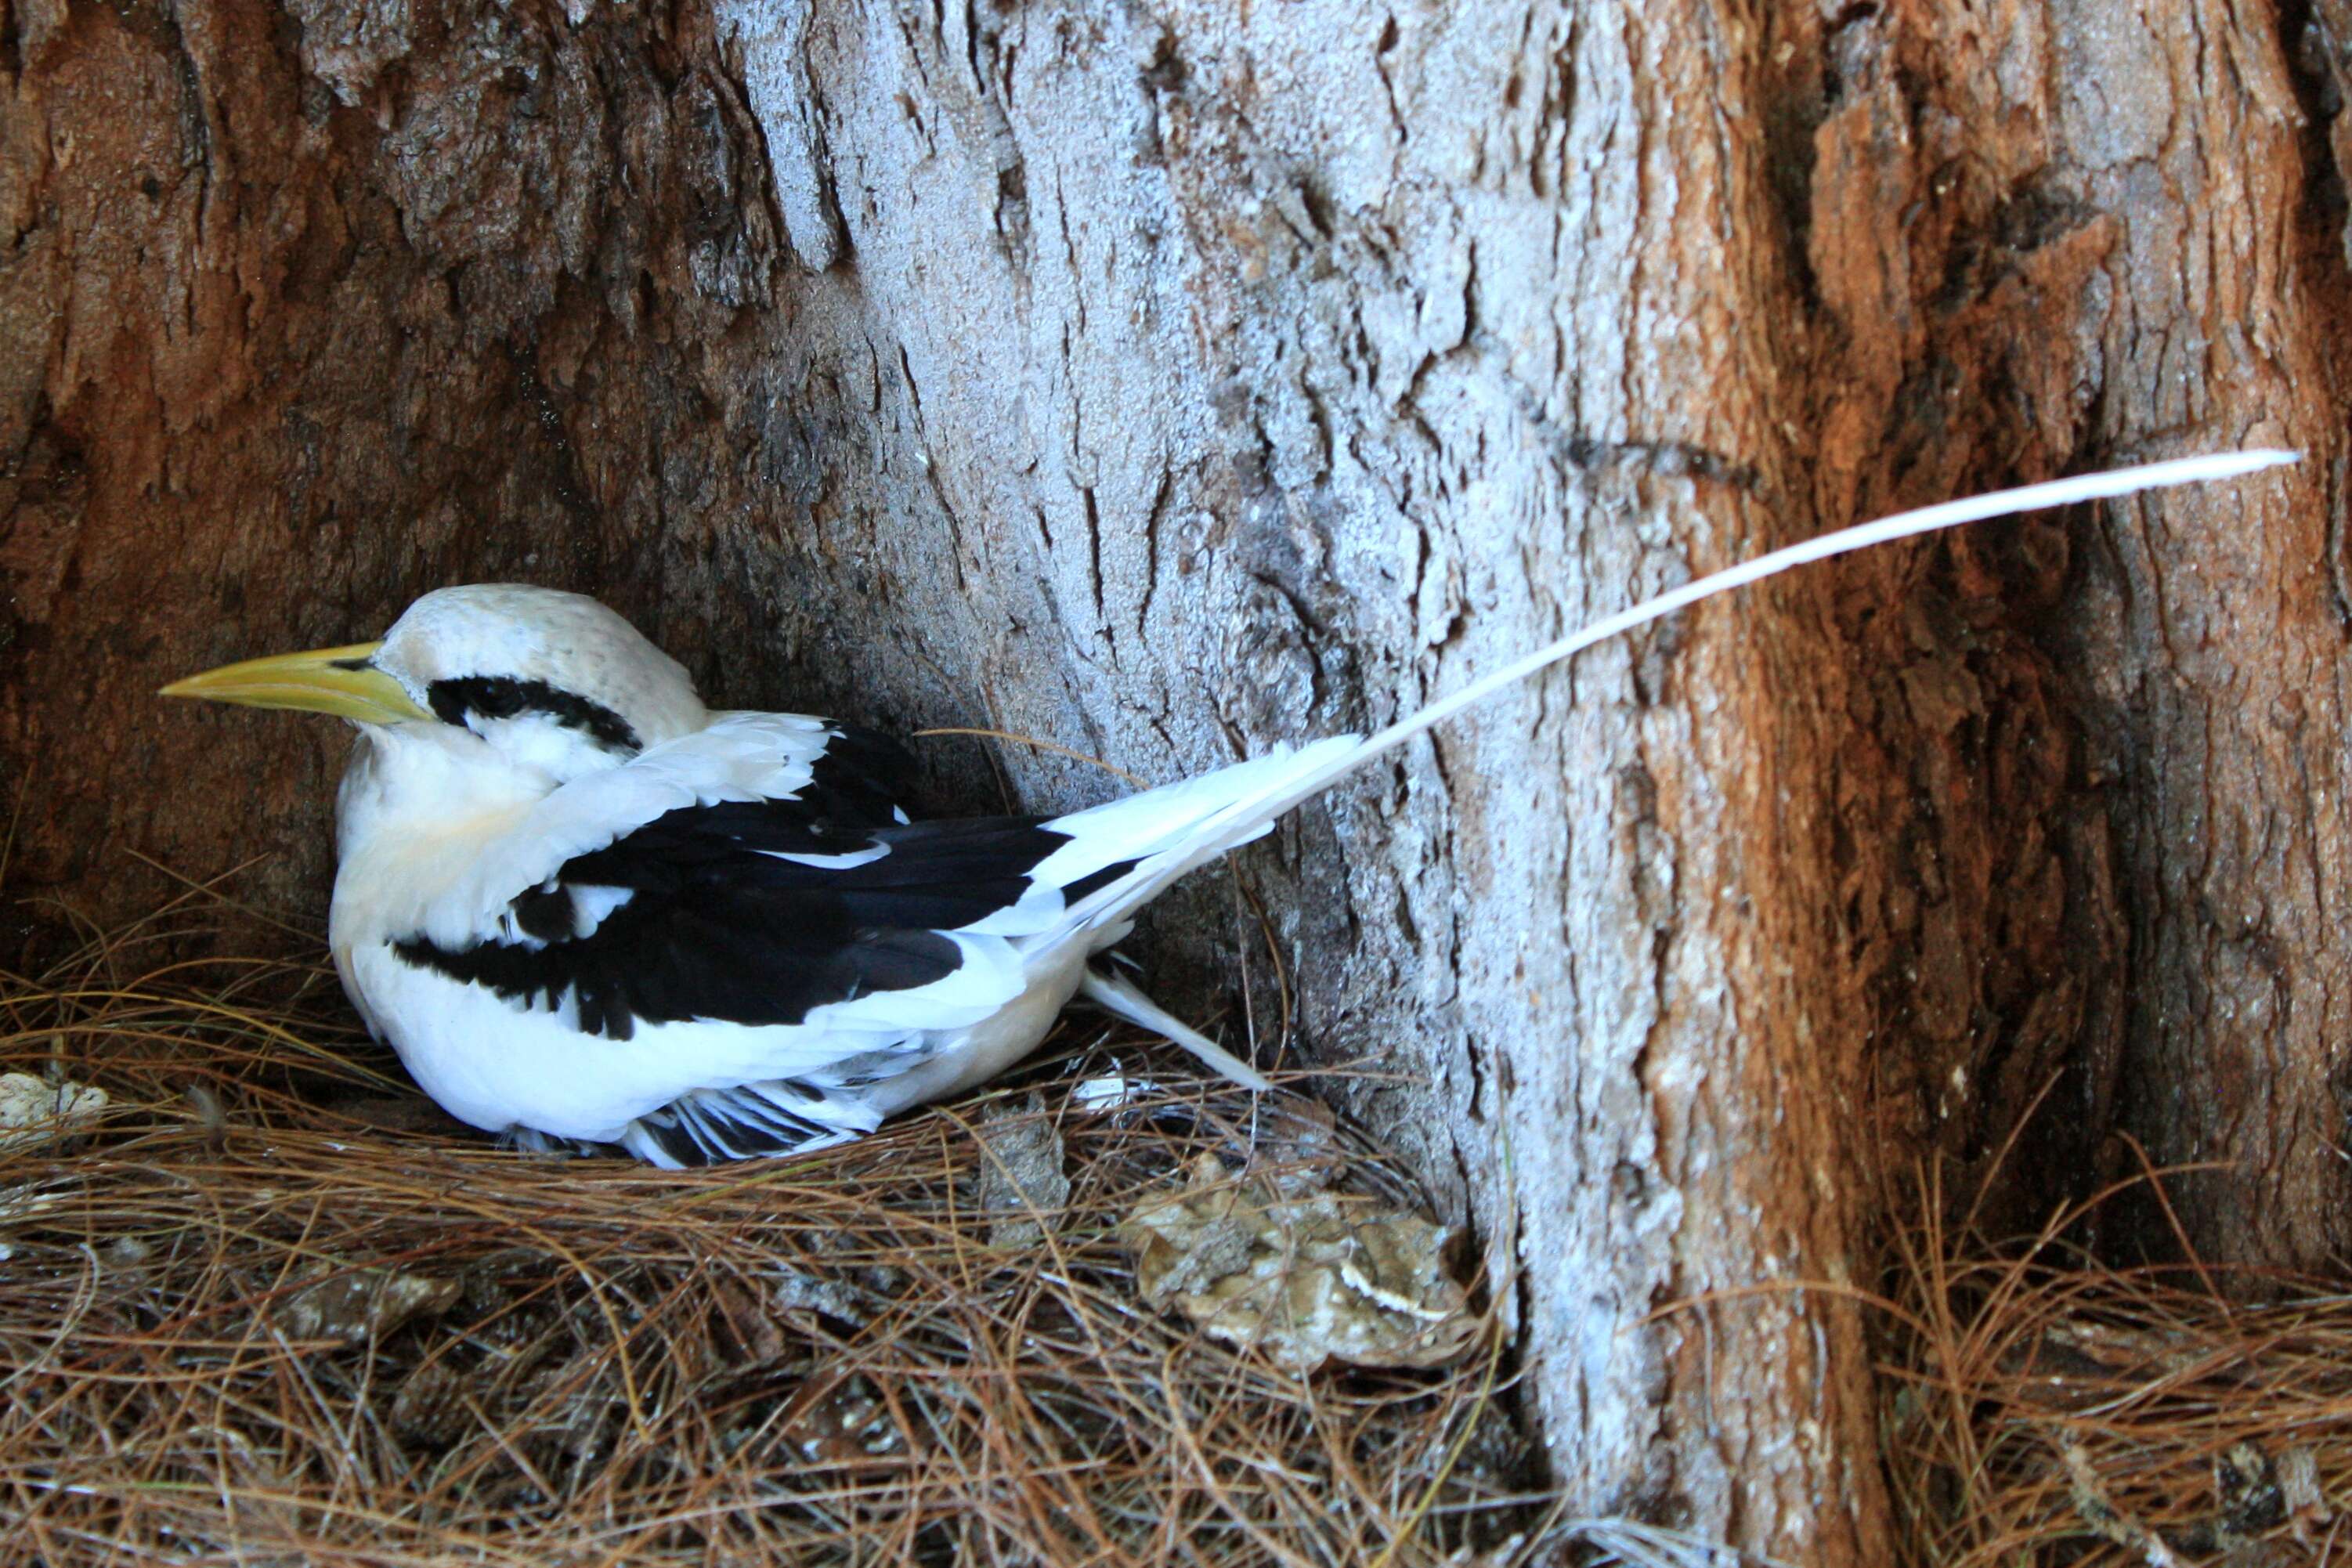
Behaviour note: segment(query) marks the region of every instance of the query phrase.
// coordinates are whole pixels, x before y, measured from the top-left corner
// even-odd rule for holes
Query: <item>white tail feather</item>
[[[1292,754],[1295,768],[1271,768],[1272,757],[1236,765],[1254,771],[1243,794],[1202,816],[1174,845],[1141,861],[1133,871],[1078,901],[1055,926],[1060,934],[1098,928],[1123,918],[1190,870],[1264,833],[1276,819],[1361,765],[1486,698],[1600,642],[1709,598],[1811,563],[1977,521],[2158,489],[2228,479],[2300,459],[2294,451],[2260,449],[2160,462],[2051,481],[1924,508],[1824,534],[1703,577],[1585,626],[1349,746],[1344,737],[1316,743]],[[1210,774],[1169,789],[1199,792],[1221,774]],[[1068,826],[1087,813],[1055,824]]]
[[[1261,1093],[1274,1087],[1263,1075],[1158,1005],[1123,976],[1088,965],[1082,977],[1078,992],[1108,1013],[1150,1031],[1184,1048],[1209,1068],[1244,1088]]]

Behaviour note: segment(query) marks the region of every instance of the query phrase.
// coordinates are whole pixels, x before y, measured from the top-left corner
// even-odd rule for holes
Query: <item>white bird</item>
[[[668,1167],[814,1149],[867,1133],[891,1114],[978,1084],[1028,1055],[1076,994],[1169,1037],[1252,1089],[1265,1080],[1091,962],[1177,877],[1267,831],[1281,814],[1460,709],[1608,637],[1802,563],[1984,517],[2252,472],[2294,454],[2252,451],[2085,476],[1922,510],[1820,537],[1699,580],[1584,628],[1370,737],[1337,736],[1068,815],[912,821],[896,798],[906,755],[887,738],[815,717],[706,710],[683,668],[610,610],[582,595],[508,584],[448,587],[418,599],[378,642],[233,664],[168,686],[163,694],[338,714],[361,735],[341,786],[330,944],[351,1000],[429,1095],[459,1119],[534,1148],[613,1146]]]

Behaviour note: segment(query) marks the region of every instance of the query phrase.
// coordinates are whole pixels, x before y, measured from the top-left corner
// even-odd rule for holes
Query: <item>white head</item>
[[[163,694],[337,714],[383,738],[427,725],[462,729],[509,761],[562,780],[619,763],[646,747],[705,728],[709,717],[684,669],[613,611],[583,595],[528,585],[492,584],[442,588],[415,601],[379,642],[253,660],[215,669],[166,687]]]

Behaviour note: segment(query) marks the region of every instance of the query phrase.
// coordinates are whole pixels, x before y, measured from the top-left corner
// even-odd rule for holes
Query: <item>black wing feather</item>
[[[812,768],[812,782],[799,798],[809,804],[814,819],[842,826],[879,826],[908,821],[903,796],[916,771],[915,758],[899,741],[882,732],[849,726],[835,726]]]
[[[960,951],[941,931],[966,926],[1019,900],[1035,865],[1068,839],[1031,816],[851,826],[834,802],[807,798],[690,806],[670,812],[604,847],[575,857],[510,904],[514,933],[453,950],[417,933],[393,944],[401,958],[532,1006],[555,1007],[571,997],[582,1030],[624,1040],[638,1024],[708,1019],[754,1025],[797,1024],[822,1005],[932,984],[959,967]],[[627,897],[583,936],[578,898],[584,889],[625,889]],[[807,866],[777,856],[838,857],[880,847],[885,853],[859,866]]]

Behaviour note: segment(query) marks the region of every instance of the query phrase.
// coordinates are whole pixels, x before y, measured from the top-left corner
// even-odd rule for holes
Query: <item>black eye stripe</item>
[[[607,707],[541,680],[501,677],[450,678],[432,682],[427,690],[428,706],[444,722],[463,725],[469,714],[490,719],[512,718],[526,713],[541,713],[582,732],[608,749],[635,752],[642,749],[642,742],[629,722]]]

